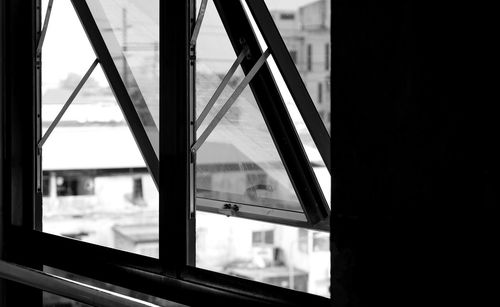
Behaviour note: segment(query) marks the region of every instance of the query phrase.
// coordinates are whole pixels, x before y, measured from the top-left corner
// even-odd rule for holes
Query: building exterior
[[[46,232],[155,258],[159,256],[158,243],[158,192],[112,93],[104,87],[89,82],[69,108],[43,147],[43,227]],[[197,267],[329,297],[329,234],[320,232],[197,211],[196,247]],[[203,197],[227,199],[232,197],[244,202],[256,202],[261,198],[274,200],[276,206],[289,206],[293,209],[298,205],[294,191],[279,158],[263,119],[258,120],[259,113],[250,91],[245,91],[238,99],[238,104],[229,110],[197,155],[197,197]],[[42,111],[43,127],[45,131],[70,93],[62,87],[45,91]],[[198,74],[197,83],[199,109],[209,99],[213,89],[220,83],[220,77],[206,72]],[[230,92],[223,94],[215,109],[229,97]],[[326,171],[324,178],[318,179],[329,181],[328,171],[320,167],[317,174]],[[213,117],[217,112],[211,111],[208,117]],[[315,238],[324,235],[324,240]]]
[[[326,127],[330,132],[331,118],[331,84],[330,80],[331,62],[330,56],[331,52],[331,40],[330,23],[331,15],[330,11],[331,1],[327,0],[320,0],[301,7],[296,11],[278,10],[270,12],[279,30],[292,58],[295,63],[310,94]]]

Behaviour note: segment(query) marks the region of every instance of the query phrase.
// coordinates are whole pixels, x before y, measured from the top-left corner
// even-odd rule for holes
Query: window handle
[[[228,217],[232,216],[236,216],[239,209],[238,205],[232,204],[234,205],[232,205],[228,203],[223,205],[223,208],[219,209],[218,212],[227,216]]]

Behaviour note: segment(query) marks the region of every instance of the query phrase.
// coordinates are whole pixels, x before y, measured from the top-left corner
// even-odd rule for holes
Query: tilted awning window
[[[270,15],[263,0],[213,0],[214,7],[225,30],[231,51],[234,55],[234,63],[229,63],[226,75],[214,75],[209,68],[198,70],[194,88],[196,100],[195,106],[197,117],[193,122],[196,138],[190,149],[195,162],[196,206],[199,210],[296,226],[328,230],[330,210],[325,193],[328,188],[319,184],[319,176],[330,176],[330,138]],[[114,6],[114,1],[73,1],[74,6],[150,172],[157,186],[159,181],[159,75],[154,69],[149,69],[135,59],[157,55],[159,20],[154,8],[147,1],[127,0],[119,2],[132,7],[135,28],[116,31],[124,14]],[[203,1],[191,44],[196,49],[198,35],[203,35],[204,25],[202,21],[207,1]],[[300,125],[305,126],[306,133],[297,130]],[[197,60],[196,65],[203,67],[202,60]],[[197,56],[201,55],[204,50],[197,50]],[[132,41],[124,42],[125,37]]]

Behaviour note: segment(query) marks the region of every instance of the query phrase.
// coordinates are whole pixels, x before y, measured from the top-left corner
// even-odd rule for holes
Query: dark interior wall
[[[332,234],[335,248],[333,256],[333,303],[352,306],[449,304],[451,300],[462,300],[465,295],[477,302],[487,298],[489,284],[486,277],[493,276],[496,208],[498,201],[498,126],[493,100],[484,95],[485,84],[478,68],[490,65],[485,58],[483,41],[484,31],[480,15],[474,15],[474,5],[458,8],[456,3],[423,3],[415,1],[341,1],[333,1],[332,134],[334,173]]]

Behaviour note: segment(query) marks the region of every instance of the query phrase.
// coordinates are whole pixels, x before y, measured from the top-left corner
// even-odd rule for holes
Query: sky
[[[95,59],[95,55],[91,47],[69,0],[55,0],[53,5],[48,28],[42,52],[43,76],[44,91],[49,88],[57,87],[61,80],[65,79],[69,73],[75,73],[82,76],[87,70]],[[316,1],[314,0],[266,0],[266,3],[271,10],[281,9],[290,10],[294,10],[303,5],[309,3]],[[217,16],[214,13],[213,8],[209,7],[202,25],[209,26],[215,24]],[[95,73],[93,77],[102,85],[107,84],[104,75]],[[212,31],[205,32],[206,38],[204,39],[211,40],[221,35]],[[43,0],[43,17],[45,16],[45,12],[48,0]]]

